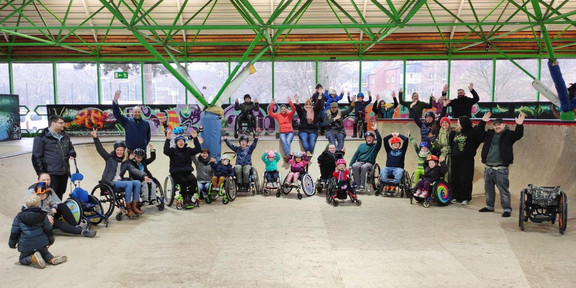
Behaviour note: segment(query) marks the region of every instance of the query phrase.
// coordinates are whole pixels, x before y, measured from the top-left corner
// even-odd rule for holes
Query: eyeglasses
[[[63,121],[57,121],[59,122],[55,122],[55,123],[63,125],[64,124],[66,123]]]

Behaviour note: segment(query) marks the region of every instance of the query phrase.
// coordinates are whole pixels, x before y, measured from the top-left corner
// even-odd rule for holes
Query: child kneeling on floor
[[[45,268],[47,262],[53,265],[60,264],[67,261],[67,256],[54,256],[48,251],[48,247],[54,243],[54,238],[52,230],[52,226],[47,216],[47,213],[41,210],[40,205],[40,197],[36,195],[31,195],[26,200],[26,208],[21,211],[14,219],[9,240],[9,247],[13,249],[17,248],[20,253],[19,262],[23,265],[35,264],[40,268]]]
[[[424,173],[421,178],[417,183],[416,188],[416,192],[414,193],[414,197],[419,197],[424,198],[428,197],[430,188],[432,183],[438,180],[446,173],[447,169],[447,165],[445,163],[439,164],[439,160],[437,156],[433,155],[429,155],[426,159],[425,168],[426,166]]]

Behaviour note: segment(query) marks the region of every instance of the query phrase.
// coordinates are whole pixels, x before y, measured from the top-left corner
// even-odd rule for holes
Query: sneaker
[[[469,203],[469,201],[467,200],[465,200],[460,203],[463,205],[468,205]]]
[[[65,256],[58,256],[51,258],[49,261],[49,263],[53,265],[57,265],[63,263],[67,261],[67,257]]]
[[[414,197],[419,197],[422,192],[421,190],[417,190],[416,193],[413,194]]]
[[[489,209],[485,207],[481,209],[480,208],[479,212],[494,212],[494,210]]]
[[[86,230],[82,230],[81,235],[87,237],[92,238],[96,236],[97,232],[97,231],[85,229]]]
[[[505,211],[502,215],[502,217],[510,217],[511,216],[511,212],[507,211]]]
[[[142,200],[141,204],[140,202],[141,207],[146,206],[150,203],[149,202],[148,200]]]
[[[352,137],[353,138],[357,138],[357,134],[353,134]]]
[[[291,187],[298,187],[298,183],[291,183]]]
[[[46,263],[42,257],[40,252],[36,251],[32,256],[31,254],[31,259],[32,263],[36,264],[37,265],[42,269],[46,267]]]
[[[453,204],[455,204],[459,202],[455,199],[452,199],[450,202]]]
[[[360,186],[359,185],[358,190],[365,190],[365,187],[364,186]]]
[[[420,195],[421,198],[427,198],[428,196],[428,191],[423,191]]]

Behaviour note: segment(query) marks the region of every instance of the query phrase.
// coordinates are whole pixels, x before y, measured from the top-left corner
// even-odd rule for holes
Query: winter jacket
[[[243,103],[235,103],[234,108],[235,111],[241,111],[240,114],[243,115],[249,114],[254,111],[254,112],[258,112],[259,110],[258,104],[257,106],[254,101],[249,103],[245,102]]]
[[[389,119],[393,118],[393,117],[395,110],[398,106],[398,101],[396,97],[392,97],[394,102],[393,106],[387,109],[388,108],[381,108],[380,106],[380,102],[385,100],[377,101],[375,102],[372,109],[375,114],[377,119]]]
[[[214,171],[214,176],[219,177],[228,177],[233,175],[234,173],[234,168],[231,164],[225,165],[221,162],[220,163],[210,162],[210,165]]]
[[[151,173],[147,167],[150,164],[154,161],[156,157],[156,153],[154,149],[152,152],[151,150],[150,156],[149,158],[145,158],[141,161],[142,167],[142,171],[140,168],[140,164],[137,163],[135,159],[130,160],[130,163],[137,169],[141,171],[145,172],[147,177],[151,178],[153,177]],[[137,175],[130,172],[129,174],[131,179],[135,179],[140,181],[144,181],[144,177],[141,178]]]
[[[424,173],[422,177],[421,176],[421,180],[426,180],[432,182],[439,180],[448,170],[448,169],[447,165],[443,164],[445,165],[437,165],[433,168],[432,169],[428,166],[424,169]]]
[[[211,181],[213,174],[213,169],[210,163],[210,157],[209,157],[205,159],[199,155],[197,156],[191,157],[193,162],[196,167],[196,176],[198,181],[201,182],[207,182]]]
[[[505,129],[507,130],[501,131],[502,135],[500,139],[500,156],[504,166],[508,166],[513,163],[513,144],[517,141],[523,137],[523,125],[517,125],[515,130]],[[493,129],[489,129],[486,133],[484,144],[481,154],[482,159],[482,163],[486,163],[486,159],[489,151],[492,144],[492,139],[495,133]]]
[[[351,103],[350,107],[349,107],[344,111],[339,110],[335,113],[332,113],[331,109],[326,111],[326,118],[324,122],[326,133],[333,133],[335,134],[342,133],[346,134],[343,123],[344,120],[352,111],[354,109],[355,103]],[[339,112],[341,116],[340,119],[336,120],[332,119],[335,118],[338,114]]]
[[[473,98],[468,97],[464,96],[460,98],[456,98],[451,100],[447,107],[452,107],[452,115],[455,119],[461,116],[466,116],[470,117],[472,108],[473,105],[479,102],[480,98],[476,91],[474,89],[470,91],[472,92]]]
[[[127,149],[134,150],[137,148],[140,148],[146,151],[151,138],[151,131],[150,127],[149,122],[143,119],[135,119],[132,117],[125,117],[121,112],[118,103],[113,101],[113,113],[116,120],[119,123],[124,127],[125,133],[125,140]]]
[[[324,109],[329,111],[330,105],[332,102],[336,102],[336,103],[344,97],[344,95],[342,92],[341,94],[336,96],[333,98],[327,93],[330,93],[326,89],[323,95],[323,96],[325,104]]]
[[[348,181],[349,177],[349,171],[350,170],[346,169],[342,171],[334,171],[332,174],[332,175],[338,182],[343,181]]]
[[[193,138],[194,148],[188,147],[186,143],[183,148],[174,147],[170,147],[170,139],[166,139],[163,150],[164,154],[170,158],[170,166],[169,173],[176,173],[183,172],[190,173],[194,171],[192,164],[192,157],[197,154],[201,153],[201,145],[197,137]]]
[[[354,112],[354,117],[357,118],[358,118],[360,113],[365,113],[366,108],[371,102],[373,97],[369,96],[368,101],[355,101]],[[348,98],[349,103],[352,103],[350,96],[346,97]]]
[[[391,134],[384,137],[383,142],[384,147],[387,153],[386,167],[404,168],[406,152],[408,147],[408,138],[401,134],[398,136],[402,141],[401,146],[398,150],[393,150],[389,142],[389,141],[393,136]]]
[[[378,130],[375,130],[376,138],[373,143],[369,145],[365,143],[360,144],[357,149],[350,162],[352,165],[356,162],[365,162],[373,164],[375,163],[377,155],[382,146],[382,138]]]
[[[269,105],[269,109],[268,110],[269,116],[275,119],[278,123],[278,129],[279,133],[287,133],[294,132],[292,125],[293,114],[294,115],[296,111],[294,105],[292,101],[289,101],[290,109],[286,114],[276,113],[273,112],[274,105]]]
[[[70,175],[70,170],[69,157],[76,157],[76,153],[68,135],[63,131],[59,134],[63,137],[59,140],[50,133],[49,128],[45,128],[34,138],[32,154],[32,164],[37,174],[44,172],[53,175]]]
[[[416,154],[418,158],[418,165],[416,169],[419,170],[425,170],[426,163],[426,159],[430,154],[431,153],[430,150],[426,153],[422,152],[420,147],[418,143],[414,140],[412,136],[409,136],[409,141],[412,143],[415,150]]]
[[[239,146],[235,146],[227,139],[226,138],[225,142],[230,149],[236,153],[236,164],[234,165],[239,165],[243,166],[248,165],[252,165],[252,158],[251,160],[252,153],[256,147],[258,140],[258,138],[254,138],[254,140],[252,144],[243,149]]]
[[[452,158],[473,158],[476,154],[477,149],[484,140],[485,128],[486,122],[480,121],[477,126],[466,130],[462,130],[457,132],[453,130],[450,134],[449,142],[451,147],[451,154]]]
[[[303,108],[304,104],[296,105],[295,106],[298,116],[300,120],[299,128],[299,132],[318,133],[318,123],[320,120],[320,113],[323,108],[322,101],[316,101],[313,107],[314,113],[314,119],[312,123],[308,123],[307,118],[307,111]]]
[[[267,154],[265,151],[262,156],[262,160],[265,164],[265,171],[278,171],[277,164],[281,158],[281,156],[279,152],[276,152],[275,155],[276,155],[273,161],[271,161],[267,158]]]
[[[54,243],[54,238],[51,225],[48,219],[46,212],[41,210],[41,208],[38,207],[34,208],[27,208],[20,212],[14,219],[9,240],[9,248],[16,248],[17,244],[18,251],[27,253],[40,250]]]
[[[118,167],[118,163],[121,163],[119,176],[122,178],[126,171],[134,175],[139,179],[147,176],[145,172],[139,170],[130,164],[130,161],[124,161],[124,159],[118,158],[113,150],[109,153],[105,150],[100,141],[99,138],[93,138],[97,151],[101,157],[105,160],[105,168],[103,172],[101,181],[110,186],[110,187],[114,187],[113,181],[117,171]]]
[[[422,113],[424,109],[428,109],[432,108],[432,104],[420,101],[417,101],[417,104],[412,108],[416,113],[417,117],[422,117]],[[399,98],[400,104],[408,109],[412,109],[410,107],[412,103],[411,101],[404,101],[403,98],[403,92],[399,92]]]
[[[440,128],[438,124],[435,119],[432,123],[427,123],[422,121],[420,117],[418,117],[414,110],[410,108],[410,116],[414,121],[416,125],[420,128],[421,140],[421,141],[425,141],[431,144],[436,140],[438,133]]]
[[[49,188],[49,191],[45,194],[47,195],[46,199],[42,200],[41,201],[40,207],[42,211],[44,211],[49,215],[53,215],[52,208],[56,209],[58,205],[58,204],[62,203],[61,199],[53,192],[51,188]],[[29,187],[25,197],[24,199],[26,199],[31,196],[34,195],[34,187],[35,187],[37,183],[35,183]]]
[[[321,178],[324,179],[328,179],[332,178],[332,173],[334,172],[336,167],[335,163],[337,159],[341,159],[343,156],[343,152],[338,152],[334,153],[334,154],[327,150],[325,150],[317,159],[318,162],[320,166]]]
[[[307,155],[305,153],[302,157],[302,161],[298,162],[297,163],[292,155],[289,156],[289,159],[290,158],[288,162],[290,165],[290,171],[293,172],[297,172],[302,173],[306,172],[306,167],[310,161],[309,160]]]

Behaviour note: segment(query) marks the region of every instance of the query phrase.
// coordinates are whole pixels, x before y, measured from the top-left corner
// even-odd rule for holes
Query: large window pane
[[[498,102],[521,101],[536,101],[536,92],[531,84],[533,79],[521,70],[509,60],[497,60],[496,65],[495,101]],[[536,77],[538,68],[538,59],[527,59],[525,60],[515,60],[521,67]]]
[[[258,62],[253,65],[256,69],[256,73],[250,75],[245,80],[231,97],[232,104],[236,99],[240,99],[240,102],[243,102],[243,95],[250,94],[253,101],[257,98],[259,102],[264,103],[270,102],[272,98],[272,67],[271,62]],[[292,95],[276,95],[276,100],[280,102],[287,102],[287,96],[294,96]],[[232,63],[232,69],[235,67],[236,63]],[[221,99],[226,103],[228,99]]]
[[[355,61],[351,62],[328,61],[330,62],[318,62],[318,77],[320,84],[322,84],[325,89],[335,89],[339,93],[342,91],[349,92],[353,95],[358,93],[360,91],[359,82],[360,73],[359,72],[359,62]]]
[[[407,61],[406,66],[406,91],[405,95],[411,96],[415,91],[419,94],[421,101],[428,101],[430,96],[433,95],[438,98],[441,94],[443,87],[447,82],[448,62],[444,60],[439,61]]]
[[[97,70],[95,64],[73,63],[57,63],[56,66],[57,70],[58,104],[93,104],[97,103],[98,92],[97,81]]]
[[[558,59],[558,64],[560,65],[562,74],[568,88],[570,85],[570,83],[576,83],[576,59]],[[542,59],[541,67],[541,81],[550,89],[556,93],[556,89],[554,83],[551,78],[547,62],[548,62],[548,59]],[[550,101],[542,95],[540,95],[539,101]]]
[[[450,79],[449,98],[457,98],[457,89],[464,89],[466,95],[471,97],[468,87],[470,83],[474,83],[474,88],[479,95],[481,102],[492,102],[491,94],[492,88],[493,66],[492,60],[456,60],[452,62]]]
[[[228,62],[190,62],[188,65],[188,71],[191,77],[206,100],[209,104],[213,100],[215,96],[219,91],[229,75]],[[193,95],[188,91],[188,99],[189,103],[197,103],[197,101]],[[228,103],[228,99],[225,99],[224,103]]]
[[[315,92],[315,87],[317,83],[315,83],[315,62],[274,62],[274,93],[275,97],[280,99],[287,96],[292,96],[295,94],[299,94],[301,104]]]
[[[122,93],[118,104],[142,104],[142,89],[140,65],[139,63],[101,63],[100,69],[101,77],[101,90],[102,104],[111,104],[112,102],[113,96],[116,90],[120,90]],[[128,79],[115,79],[115,72],[128,72]]]
[[[402,87],[403,81],[403,61],[371,61],[369,62],[363,62],[363,67],[368,68],[367,72],[368,82],[367,90],[372,92],[373,96],[380,95],[380,97],[388,103],[394,102],[391,96],[392,91],[398,91],[398,89]],[[364,72],[362,77],[364,78]]]
[[[144,64],[143,67],[144,71],[145,99],[146,104],[185,104],[185,87],[161,64]]]
[[[9,84],[9,72],[8,67],[9,67],[7,63],[0,63],[0,93],[3,94],[9,94],[10,90]]]
[[[54,104],[53,89],[53,72],[51,63],[13,63],[14,83],[14,94],[19,95],[20,105],[25,105],[32,110],[38,105]]]

